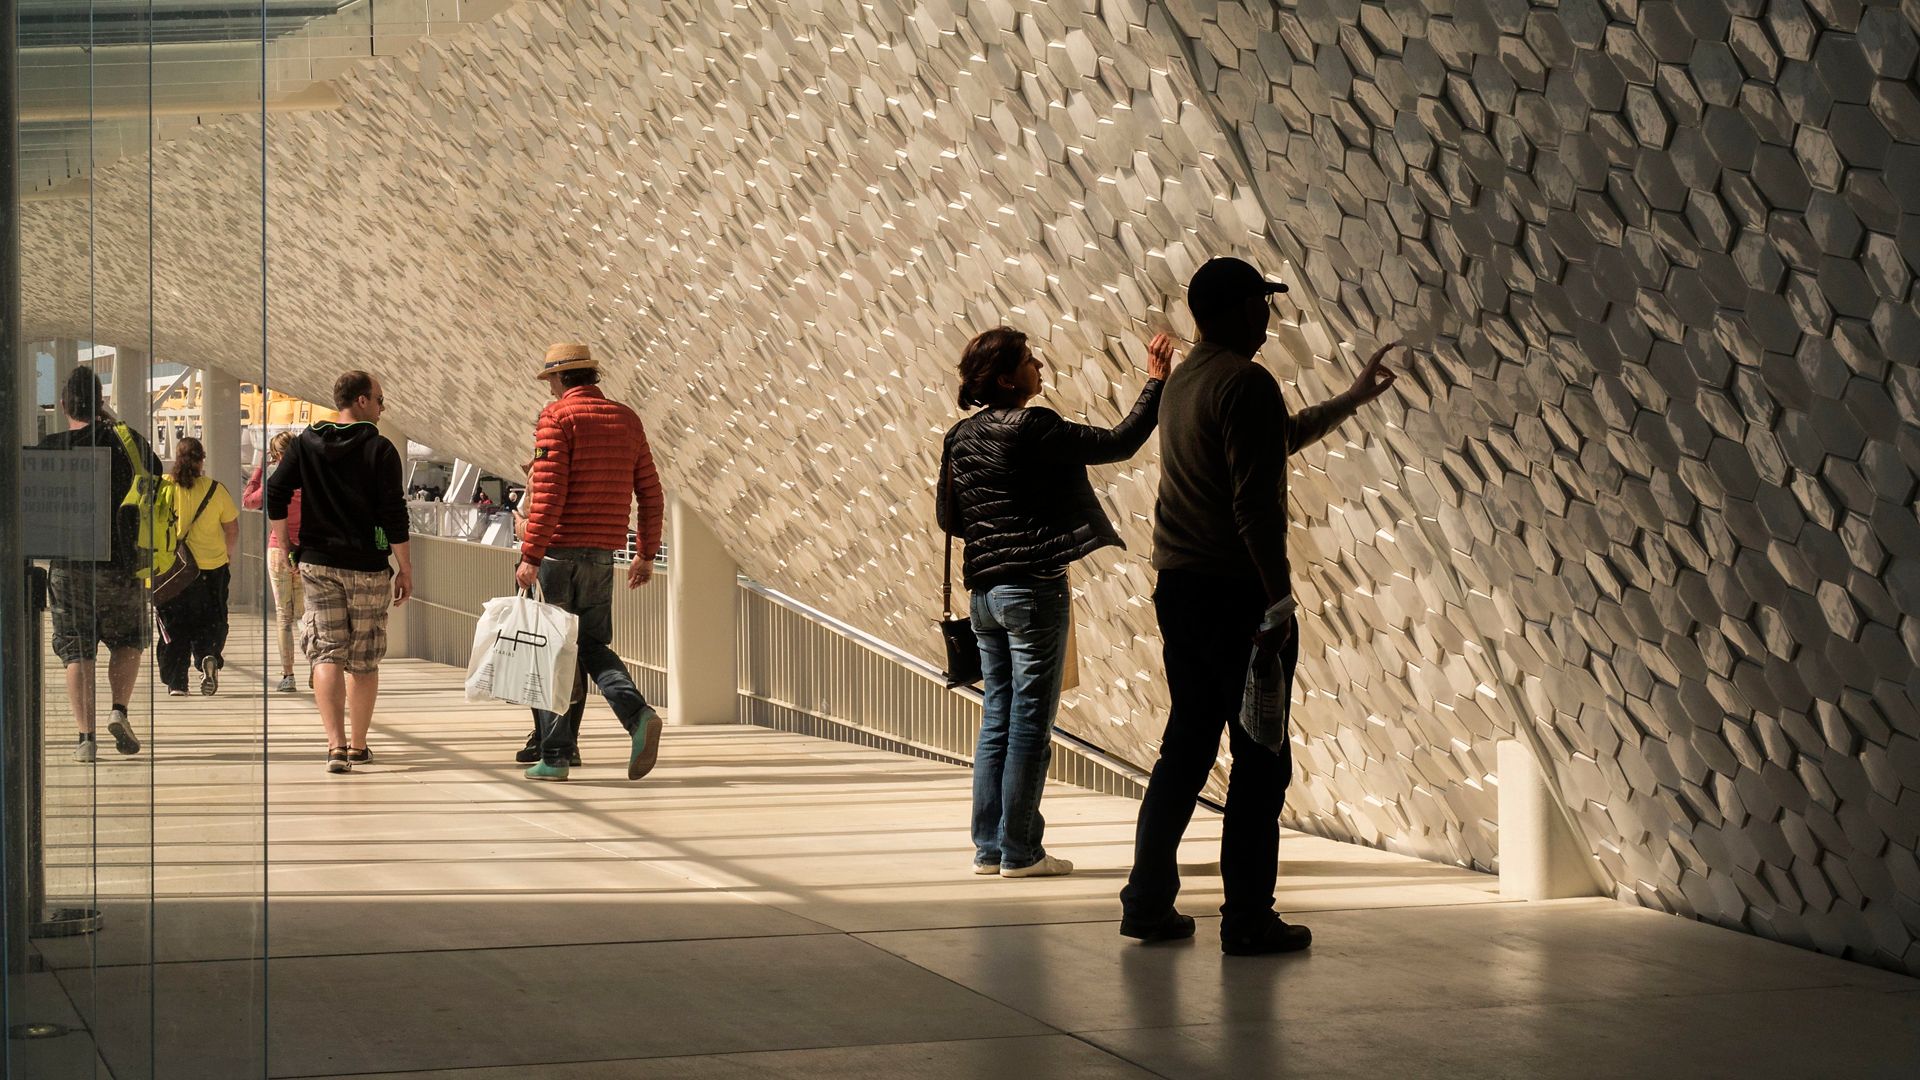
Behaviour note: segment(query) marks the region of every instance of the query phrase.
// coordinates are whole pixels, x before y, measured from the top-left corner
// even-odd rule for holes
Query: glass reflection
[[[18,198],[22,359],[13,370],[22,467],[55,471],[59,482],[36,484],[32,471],[9,493],[7,511],[45,524],[29,581],[42,602],[23,614],[31,651],[30,765],[10,775],[8,861],[9,883],[22,882],[29,918],[8,936],[10,1023],[41,1021],[66,1033],[9,1043],[9,1068],[37,1077],[259,1076],[265,1074],[265,611],[236,512],[261,425],[241,407],[240,384],[266,385],[262,263],[267,49],[332,6],[282,3],[208,5],[177,0],[20,1],[9,63],[18,80],[18,129],[10,164]],[[212,543],[195,531],[185,538],[202,564],[192,621],[156,619],[154,577],[193,508],[175,506],[217,492]],[[191,627],[222,618],[229,629],[224,645],[186,650],[195,674],[158,670],[155,661]],[[104,553],[84,545],[94,517],[104,520],[112,541]],[[186,450],[199,446],[206,479],[187,485]]]

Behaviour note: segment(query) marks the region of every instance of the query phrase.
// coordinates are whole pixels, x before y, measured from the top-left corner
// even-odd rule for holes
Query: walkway
[[[106,760],[91,773],[69,762],[65,729],[50,738],[57,882],[85,876],[92,801],[124,808],[97,818],[108,929],[97,937],[44,943],[60,974],[34,976],[22,1007],[92,1018],[107,1076],[258,1076],[263,1053],[273,1077],[363,1076],[522,1080],[910,1077],[1367,1077],[1910,1076],[1920,1058],[1920,982],[1608,901],[1499,903],[1492,878],[1302,835],[1283,839],[1282,904],[1317,932],[1308,956],[1223,959],[1205,917],[1197,942],[1149,948],[1122,943],[1115,922],[1136,803],[1062,787],[1048,792],[1049,845],[1082,867],[1070,879],[1009,881],[967,875],[968,773],[954,767],[759,729],[669,729],[655,776],[628,784],[617,729],[598,702],[587,726],[586,765],[568,785],[528,784],[507,760],[526,728],[519,711],[464,704],[453,669],[404,660],[389,665],[374,764],[344,778],[323,774],[309,698],[271,698],[271,775],[263,775],[240,732],[258,731],[257,669],[233,668],[219,698],[162,699],[153,756]],[[1205,916],[1218,904],[1217,820],[1202,814],[1183,858],[1193,878],[1182,907]],[[85,1032],[25,1047],[31,1076],[83,1075],[95,1049]],[[161,811],[150,848],[143,824],[149,782]],[[257,809],[263,792],[271,804],[264,871]],[[273,897],[263,920],[257,897],[263,872]],[[255,957],[264,933],[274,957],[265,970]]]

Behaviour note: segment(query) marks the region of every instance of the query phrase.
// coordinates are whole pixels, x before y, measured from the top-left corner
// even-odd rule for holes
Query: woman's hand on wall
[[[1148,375],[1150,379],[1165,380],[1168,376],[1173,363],[1175,343],[1173,337],[1164,331],[1155,335],[1147,345],[1148,361]]]

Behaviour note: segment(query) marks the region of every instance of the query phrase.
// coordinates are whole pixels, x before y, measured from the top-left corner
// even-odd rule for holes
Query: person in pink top
[[[296,686],[293,671],[295,648],[294,628],[303,616],[304,600],[301,579],[286,550],[280,546],[277,535],[270,530],[267,563],[276,607],[282,675],[277,687],[278,692],[295,692]],[[243,492],[243,505],[249,509],[262,509],[264,500],[263,486],[267,467],[278,464],[295,437],[289,432],[281,432],[271,440],[263,463],[255,468]],[[289,543],[298,546],[300,531],[300,492],[293,495],[288,514]]]

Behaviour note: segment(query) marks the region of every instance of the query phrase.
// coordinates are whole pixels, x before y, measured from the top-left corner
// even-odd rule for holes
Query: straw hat
[[[599,368],[598,362],[592,358],[588,345],[581,343],[560,343],[549,346],[543,364],[535,378],[545,379],[568,371]]]

